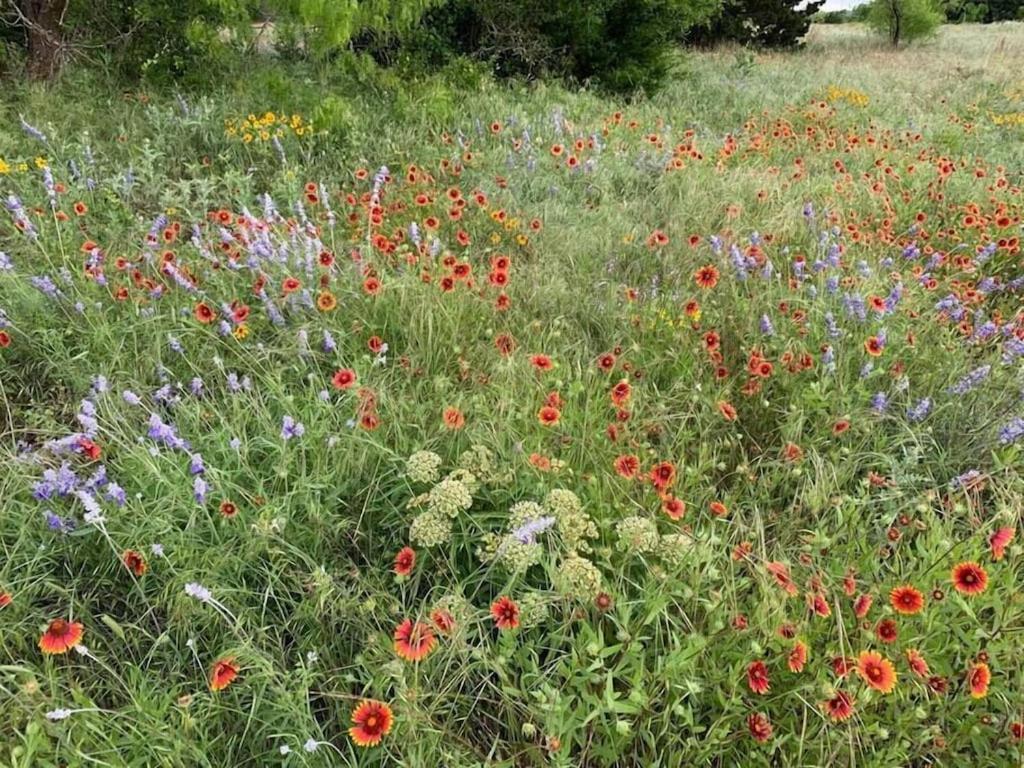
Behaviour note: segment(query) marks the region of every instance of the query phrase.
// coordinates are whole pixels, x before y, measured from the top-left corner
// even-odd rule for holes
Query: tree
[[[933,34],[942,22],[944,17],[935,0],[873,0],[870,6],[867,19],[869,26],[877,32],[887,36],[894,48],[902,41],[911,41],[927,37]]]
[[[12,0],[8,14],[13,24],[21,29],[24,35],[23,41],[27,54],[27,74],[31,80],[50,80],[56,75],[61,66],[65,52],[63,27],[70,0]]]
[[[727,40],[741,43],[774,48],[787,48],[799,45],[802,37],[807,33],[814,15],[823,4],[824,0],[812,0],[806,3],[802,0],[724,0],[721,9],[708,25],[699,27],[694,30],[691,40],[700,44],[709,44]]]

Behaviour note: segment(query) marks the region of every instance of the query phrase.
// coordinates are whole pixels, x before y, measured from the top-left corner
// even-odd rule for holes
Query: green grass
[[[38,237],[29,238],[0,210],[0,247],[12,264],[0,277],[6,347],[0,349],[0,595],[0,755],[10,766],[406,765],[410,766],[1015,765],[1022,759],[1011,725],[1022,721],[1020,547],[1016,538],[997,561],[988,537],[1019,525],[1023,494],[1020,441],[1005,437],[1023,415],[1021,363],[1013,339],[1024,335],[1019,278],[1024,152],[1024,24],[945,27],[936,41],[894,52],[855,26],[815,28],[804,51],[762,55],[727,49],[685,56],[668,88],[652,99],[622,104],[547,84],[504,86],[467,69],[420,77],[346,60],[329,70],[260,58],[204,93],[122,92],[97,74],[77,70],[48,92],[16,87],[0,103],[0,193],[18,196]],[[428,622],[442,608],[456,624],[419,663],[397,656],[392,633],[405,618]],[[359,749],[347,735],[351,711],[364,696],[391,704],[395,726],[374,749]],[[881,650],[899,674],[893,693],[874,692],[856,672],[839,679],[832,659]],[[657,462],[672,461],[685,516],[671,519],[650,481],[620,477],[613,466],[633,454],[644,478]],[[267,112],[302,116],[303,136],[285,128],[281,156],[269,141],[244,142],[224,127]],[[82,623],[84,652],[42,655],[39,635],[59,616]],[[422,495],[452,471],[473,499],[448,517]],[[45,488],[64,460],[104,515],[90,524],[80,495]],[[966,560],[986,568],[988,587],[975,597],[954,590],[950,569]],[[922,613],[897,615],[888,593],[906,583],[924,593]],[[519,603],[521,627],[499,632],[489,608],[502,595]],[[86,429],[102,453],[98,460],[51,444]],[[207,683],[214,661],[232,657],[240,675],[219,693]],[[820,706],[841,690],[855,701],[853,717],[834,723]],[[967,671],[985,658],[993,676],[985,697],[970,696]],[[437,454],[438,477],[417,479],[406,460],[420,450]],[[219,333],[232,301],[252,308],[242,334]],[[508,538],[522,521],[551,516],[531,546]],[[765,661],[772,689],[760,696],[747,684],[747,666]],[[368,210],[375,172],[388,165],[379,223]],[[102,249],[102,282],[84,272],[87,240]],[[412,574],[396,578],[393,557],[407,544],[417,551]],[[737,276],[732,247],[772,263]],[[767,567],[785,562],[799,595],[788,598]],[[190,454],[202,454],[207,498],[197,503]],[[85,485],[101,463],[126,496],[119,506],[103,481]],[[758,712],[771,719],[772,737],[755,742],[747,718]],[[810,650],[805,669],[791,673],[786,662],[797,638]],[[714,288],[698,288],[693,273],[709,263],[721,273]],[[149,568],[136,578],[121,561],[126,549],[141,553]],[[151,413],[189,445],[151,437]],[[356,387],[336,390],[330,379],[343,367],[357,372]],[[448,221],[449,189],[467,200],[461,220]],[[767,378],[747,374],[755,351],[774,365]],[[908,668],[908,649],[926,658],[933,681]],[[64,187],[51,209],[41,165]],[[466,417],[461,429],[447,429],[441,414],[454,406]],[[500,255],[511,259],[504,287],[490,278]],[[52,530],[45,511],[76,521],[73,531]],[[899,627],[892,645],[875,636],[883,618]],[[322,276],[338,307],[317,310]],[[557,400],[558,424],[540,424],[540,409]],[[853,616],[856,596],[874,596],[866,619]],[[633,391],[616,407],[609,393],[624,378]],[[867,355],[865,341],[885,332],[882,356]],[[47,134],[44,144],[19,129],[19,116]],[[285,416],[303,424],[302,436],[282,438]],[[61,293],[52,299],[32,280],[46,274]],[[215,603],[190,597],[186,584],[205,585]],[[178,277],[160,270],[163,251],[173,251]],[[952,388],[987,365],[970,392]],[[195,317],[200,302],[218,315],[209,325]],[[445,291],[455,263],[472,269]],[[516,341],[506,357],[495,343],[503,333]],[[807,606],[818,595],[830,609],[818,617]],[[550,372],[530,363],[535,354],[551,356]],[[614,351],[614,371],[601,371],[599,357]],[[855,304],[890,298],[885,312]],[[414,220],[425,246],[410,245]]]

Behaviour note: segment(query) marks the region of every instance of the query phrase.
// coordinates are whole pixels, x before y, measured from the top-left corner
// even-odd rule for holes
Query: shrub
[[[911,41],[927,37],[933,34],[942,22],[943,16],[933,0],[873,0],[870,6],[867,18],[868,25],[877,32],[886,36],[895,48],[902,41]]]

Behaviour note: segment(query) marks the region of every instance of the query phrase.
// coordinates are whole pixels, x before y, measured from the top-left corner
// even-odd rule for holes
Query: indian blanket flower
[[[346,368],[337,370],[332,377],[332,384],[336,389],[343,390],[348,389],[355,385],[357,377],[354,371]]]
[[[762,695],[770,692],[770,682],[767,667],[762,660],[757,660],[748,665],[747,671],[747,682],[750,690],[756,694]]]
[[[930,674],[930,670],[926,661],[919,651],[915,649],[907,649],[906,656],[909,666],[916,676],[927,679]]]
[[[913,615],[920,612],[924,606],[924,597],[922,593],[911,585],[901,585],[893,589],[890,593],[890,602],[893,608],[899,613],[906,615]]]
[[[1006,547],[1011,543],[1015,535],[1015,528],[1011,527],[1003,527],[992,533],[989,539],[989,543],[993,560],[998,561],[1002,560],[1004,556]]]
[[[976,562],[967,561],[955,565],[951,573],[951,578],[954,588],[963,595],[974,596],[980,594],[986,590],[988,581],[988,575],[984,568]]]
[[[686,514],[686,503],[682,500],[670,495],[663,498],[661,510],[672,520],[679,520]]]
[[[789,567],[785,563],[774,561],[770,561],[765,564],[766,570],[774,577],[776,584],[784,590],[791,597],[799,595],[799,590],[797,586],[793,581],[790,575]]]
[[[804,669],[808,656],[808,649],[806,644],[802,640],[797,640],[787,657],[787,665],[790,671],[794,673],[799,673]]]
[[[769,719],[767,715],[760,713],[752,713],[747,719],[748,728],[753,739],[761,744],[771,739],[773,730]]]
[[[857,672],[868,686],[884,694],[889,694],[894,690],[897,677],[896,672],[891,662],[880,653],[873,651],[862,651],[859,656],[857,662]]]
[[[389,734],[393,726],[393,714],[389,704],[371,699],[363,699],[352,712],[350,718],[353,725],[348,730],[349,736],[355,745],[362,748],[373,747],[379,745],[383,737]]]
[[[843,722],[849,719],[853,715],[854,709],[854,703],[848,694],[842,691],[836,691],[835,695],[831,698],[822,703],[822,708],[828,716],[833,722]]]
[[[411,547],[405,546],[395,556],[393,569],[396,575],[401,576],[408,576],[412,571],[415,565],[416,557],[415,550]]]
[[[450,406],[445,408],[442,414],[442,420],[446,428],[453,431],[461,429],[465,424],[465,416],[459,408]]]
[[[239,673],[240,669],[233,657],[228,657],[215,662],[211,669],[209,677],[209,686],[211,691],[218,692],[224,690],[235,680]]]
[[[560,420],[560,412],[558,409],[551,406],[543,406],[538,412],[537,417],[540,424],[544,426],[556,426]]]
[[[898,628],[896,622],[891,619],[882,619],[876,627],[876,637],[883,643],[890,644],[896,641],[898,637]]]
[[[667,461],[663,461],[656,465],[650,470],[649,475],[650,480],[657,490],[664,491],[671,487],[675,483],[676,477],[676,469],[675,465]]]
[[[634,479],[638,474],[640,467],[640,462],[638,457],[634,455],[623,455],[616,458],[614,462],[614,467],[617,474],[626,479]]]
[[[148,567],[142,554],[134,550],[126,550],[122,556],[122,562],[127,569],[137,577],[143,576],[146,572]]]
[[[987,663],[983,662],[975,662],[969,669],[967,675],[967,681],[969,688],[971,697],[977,699],[983,698],[987,696],[991,678],[991,672]]]
[[[881,355],[884,349],[884,342],[877,336],[870,336],[864,343],[864,348],[868,355],[876,357]]]
[[[443,635],[450,635],[454,631],[456,623],[454,617],[450,611],[444,608],[436,608],[430,615],[431,621],[435,628]]]
[[[38,644],[41,651],[48,655],[58,655],[65,654],[80,643],[84,634],[84,628],[81,623],[69,621],[62,618],[58,618],[51,621],[41,636]]]
[[[496,628],[502,631],[516,629],[520,623],[520,610],[518,605],[508,596],[501,596],[493,602],[490,608],[490,612],[495,624]]]
[[[394,632],[394,648],[397,655],[404,660],[411,662],[418,662],[431,653],[436,646],[437,640],[430,625],[407,618],[398,625]]]
[[[827,618],[831,616],[831,607],[828,601],[824,595],[820,593],[813,593],[808,595],[808,604],[811,611],[817,616],[823,618]]]

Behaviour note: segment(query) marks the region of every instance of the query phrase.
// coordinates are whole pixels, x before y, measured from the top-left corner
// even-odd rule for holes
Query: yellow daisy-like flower
[[[334,310],[337,305],[337,298],[329,291],[325,290],[320,292],[316,301],[317,308],[322,312],[329,312]]]
[[[232,334],[236,340],[241,341],[245,339],[249,334],[249,327],[244,323],[237,326],[232,332]]]
[[[45,157],[37,156],[34,161],[37,168],[40,169],[46,168],[48,165],[48,161]]]

